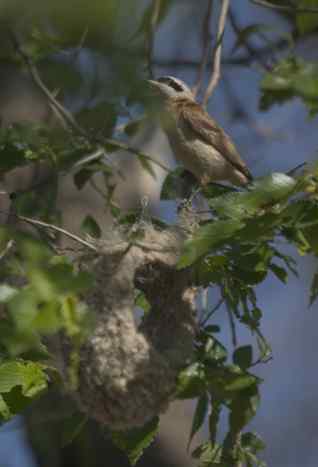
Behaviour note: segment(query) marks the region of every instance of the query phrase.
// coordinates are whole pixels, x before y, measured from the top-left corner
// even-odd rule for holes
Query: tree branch
[[[200,91],[202,84],[204,72],[208,61],[209,47],[210,35],[211,37],[210,30],[210,25],[213,8],[213,0],[208,0],[208,4],[206,13],[203,19],[202,28],[202,52],[200,64],[197,76],[196,82],[193,88],[193,95],[196,96]]]
[[[80,237],[64,229],[54,225],[35,219],[24,216],[18,215],[16,215],[17,219],[30,224],[30,225],[43,227],[44,228],[50,229],[57,232],[61,233],[66,236],[77,242],[90,249],[90,250],[97,251],[96,247],[92,244],[86,241]]]
[[[229,10],[230,0],[222,0],[221,10],[218,23],[217,42],[213,54],[213,69],[211,77],[203,99],[203,105],[207,105],[208,101],[217,85],[221,75],[221,67],[222,45],[223,37],[225,28],[228,11]]]

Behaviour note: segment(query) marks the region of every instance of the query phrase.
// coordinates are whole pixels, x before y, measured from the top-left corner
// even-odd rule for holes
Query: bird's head
[[[167,100],[174,98],[186,98],[195,101],[194,96],[191,90],[188,85],[181,80],[171,76],[163,76],[156,80],[147,80],[153,93],[160,96],[162,99]]]

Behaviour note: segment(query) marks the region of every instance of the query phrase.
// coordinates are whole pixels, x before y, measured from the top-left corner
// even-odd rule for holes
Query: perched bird
[[[253,179],[246,165],[241,158],[236,148],[230,138],[224,131],[196,101],[191,89],[181,80],[171,76],[165,76],[155,80],[148,80],[152,91],[159,99],[159,112],[161,125],[168,138],[172,150],[177,160],[182,162],[186,170],[192,173],[200,184],[204,185],[211,182],[222,181],[228,181],[236,185],[245,185]]]

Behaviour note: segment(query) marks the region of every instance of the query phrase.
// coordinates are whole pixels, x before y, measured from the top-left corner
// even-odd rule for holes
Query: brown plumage
[[[196,177],[201,184],[205,184],[214,181],[226,180],[238,185],[244,185],[253,179],[246,165],[241,158],[234,144],[225,132],[195,100],[191,91],[185,83],[172,77],[164,77],[156,81],[150,81],[153,87],[161,97],[161,105],[160,118],[162,127],[166,134],[176,158]]]

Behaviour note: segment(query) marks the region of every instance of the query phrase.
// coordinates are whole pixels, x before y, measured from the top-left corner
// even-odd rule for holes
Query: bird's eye
[[[159,78],[158,81],[159,82],[166,84],[173,88],[175,91],[180,92],[184,91],[184,90],[181,84],[180,84],[172,78],[168,77],[161,77],[163,78]]]

